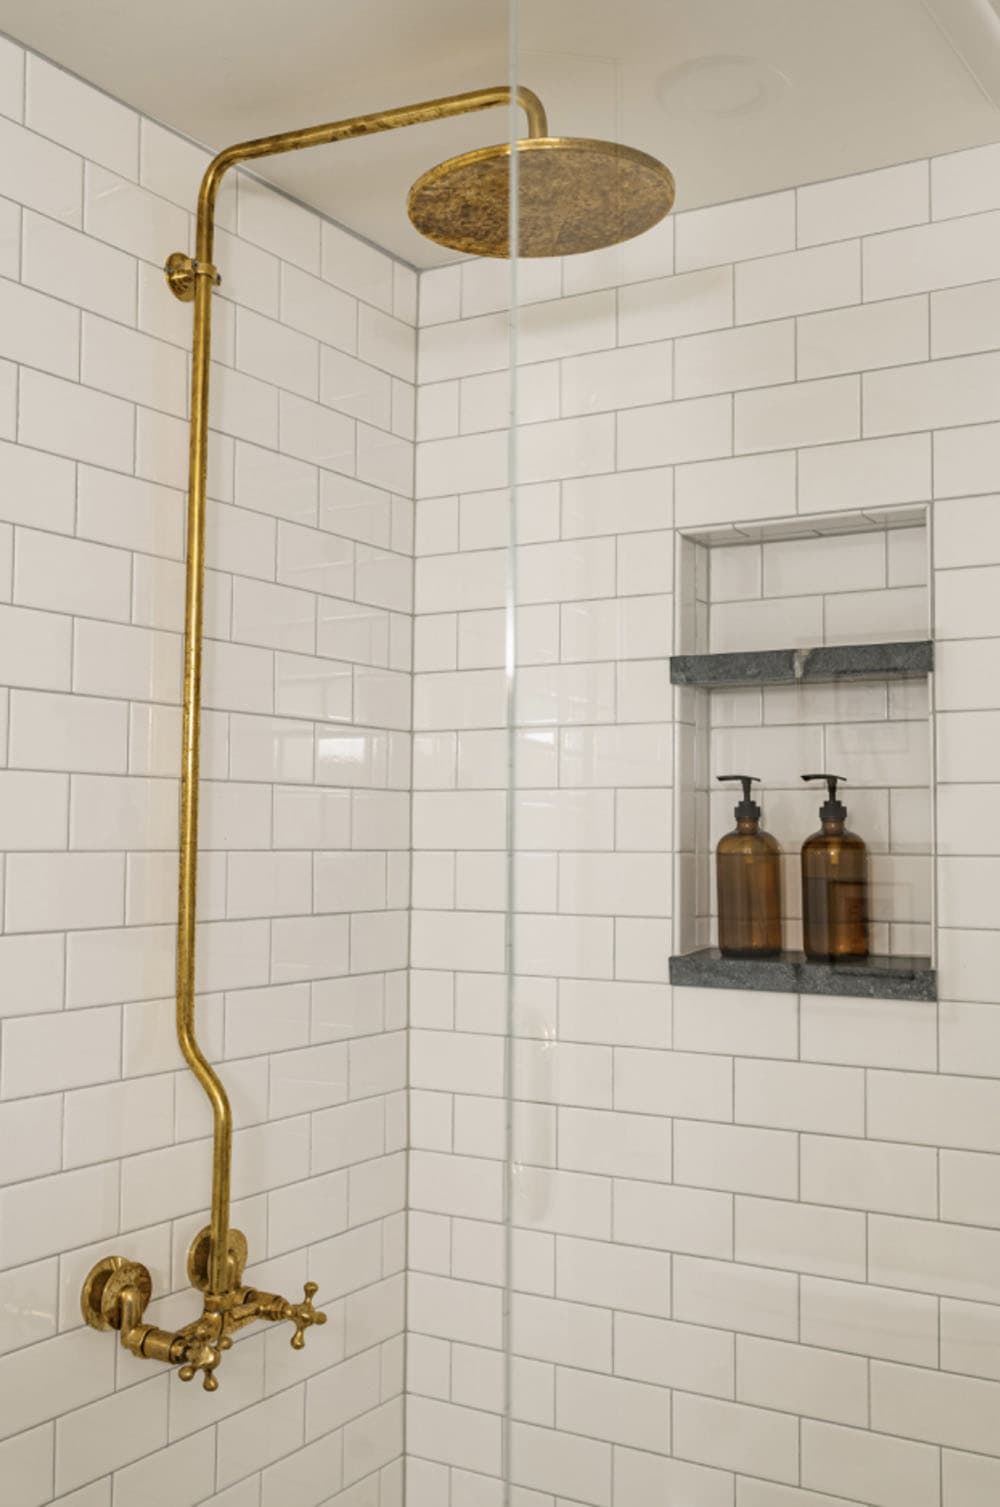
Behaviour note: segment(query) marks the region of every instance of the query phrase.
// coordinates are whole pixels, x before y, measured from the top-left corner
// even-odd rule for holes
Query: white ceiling
[[[689,208],[1000,139],[1000,0],[520,0],[517,22],[519,79],[543,94],[553,133],[614,137],[668,161],[678,181],[677,208]],[[508,78],[508,0],[154,0],[3,0],[0,19],[9,34],[145,112],[214,149],[248,137],[504,81]],[[412,231],[405,214],[406,188],[424,169],[449,154],[505,137],[508,124],[500,111],[345,143],[260,164],[262,175],[368,238],[423,268],[454,259]]]

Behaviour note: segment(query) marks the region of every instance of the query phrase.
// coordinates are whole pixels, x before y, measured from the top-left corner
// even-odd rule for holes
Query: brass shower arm
[[[479,111],[516,102],[525,111],[529,139],[545,138],[548,130],[546,112],[539,97],[527,87],[499,86],[468,92],[249,140],[224,149],[212,160],[203,177],[198,199],[195,259],[176,252],[167,263],[167,279],[176,296],[187,302],[194,298],[194,276],[202,270],[216,283],[219,279],[213,264],[215,205],[221,179],[231,167],[254,160]]]

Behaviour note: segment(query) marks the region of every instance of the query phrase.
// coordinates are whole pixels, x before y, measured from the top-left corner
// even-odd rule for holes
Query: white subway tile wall
[[[210,1114],[173,1041],[173,979],[190,311],[172,300],[159,269],[169,251],[189,248],[195,195],[208,155],[33,55],[1,41],[0,65],[19,101],[17,119],[0,119],[4,224],[22,246],[0,280],[3,454],[0,458],[0,845],[5,850],[0,951],[0,1231],[0,1496],[6,1502],[132,1507],[158,1499],[249,1507],[329,1502],[401,1507],[409,867],[412,470],[416,273],[252,180],[229,181],[221,196],[208,553],[198,1015],[202,1039],[229,1086],[236,1120],[234,1220],[250,1237],[249,1279],[293,1295],[311,1278],[330,1319],[301,1354],[288,1349],[289,1328],[248,1334],[229,1355],[214,1397],[82,1326],[79,1285],[98,1256],[120,1251],[150,1266],[156,1298],[149,1317],[174,1326],[196,1316],[184,1266],[187,1243],[204,1223],[210,1183]],[[8,415],[6,377],[18,369],[17,405]]]
[[[509,269],[489,262],[415,273],[252,180],[231,181],[220,198],[205,694],[200,1020],[211,1058],[225,1062],[237,1120],[235,1221],[250,1235],[254,1280],[288,1290],[316,1279],[331,1323],[297,1356],[281,1331],[241,1339],[212,1398],[124,1355],[80,1324],[78,1286],[94,1260],[114,1248],[151,1266],[163,1323],[189,1317],[183,1257],[205,1215],[210,1121],[173,1044],[171,1016],[189,315],[168,296],[158,265],[188,241],[202,152],[10,43],[0,48],[0,574],[0,977],[2,1477],[15,1502],[138,1507],[171,1481],[172,1500],[259,1507],[416,1507],[500,1507],[506,1398],[512,1507],[992,1507],[1000,1488],[995,1419],[1000,1372],[1000,1118],[995,837],[995,578],[1000,565],[996,147],[679,215],[622,252],[521,267],[515,514],[508,499]],[[675,529],[928,504],[931,566],[918,529],[781,543],[716,550],[695,606],[719,646],[913,636],[936,610],[938,1006],[669,988],[674,893],[672,652]],[[927,704],[912,688],[716,697],[718,752],[784,766],[827,754],[855,770],[857,827],[871,836],[881,937],[897,949],[930,944]],[[514,727],[507,729],[507,580],[517,591]]]
[[[508,1398],[510,1503],[523,1507],[992,1507],[1000,1488],[995,1412],[1000,1378],[998,921],[992,904],[1000,844],[991,834],[998,710],[994,574],[1000,562],[995,147],[677,216],[629,257],[572,258],[531,286],[519,346],[516,516],[510,519],[501,448],[480,441],[506,425],[504,273],[468,264],[422,275],[416,539],[413,925],[407,1481],[411,1507],[500,1507],[499,1427]],[[789,785],[814,759],[847,760],[853,822],[871,841],[879,942],[898,951],[937,948],[941,1005],[669,988],[666,963],[693,813],[672,833],[675,734],[667,667],[675,624],[715,648],[925,637],[935,610],[942,642],[933,686],[877,684],[715,695],[715,753]],[[778,519],[787,538],[711,550],[712,566],[693,583],[690,619],[673,608],[675,532]],[[775,788],[767,815],[792,850],[814,824],[814,801]],[[518,594],[512,728],[508,745],[502,605],[508,578]],[[513,847],[510,989],[503,971],[508,837]],[[878,526],[881,507],[928,507],[899,531]],[[813,514],[831,515],[830,538],[793,539]],[[513,1110],[507,1127],[502,1056],[510,1033]],[[866,531],[836,533],[836,516],[869,510]],[[933,893],[931,794],[943,858]],[[677,780],[690,777],[692,745],[677,738]],[[512,1302],[505,1332],[497,1315],[506,1285]],[[504,1232],[506,1158],[513,1229]]]

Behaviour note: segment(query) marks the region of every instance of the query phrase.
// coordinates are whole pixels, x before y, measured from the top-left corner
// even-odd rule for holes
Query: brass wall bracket
[[[117,1256],[108,1256],[97,1262],[86,1278],[81,1295],[81,1306],[83,1317],[92,1328],[103,1331],[118,1329],[120,1325],[122,1293],[129,1287],[134,1288],[139,1300],[140,1308],[144,1310],[153,1293],[150,1272],[142,1264]]]
[[[206,261],[199,262],[184,253],[176,252],[169,255],[164,266],[164,273],[168,286],[176,298],[183,302],[194,302],[196,281],[199,276],[207,277],[213,285],[221,285],[221,276],[214,265]]]
[[[187,1257],[187,1273],[192,1286],[201,1292],[208,1292],[210,1285],[211,1226],[206,1226],[199,1232],[190,1245]],[[228,1236],[229,1285],[234,1288],[240,1285],[248,1256],[248,1244],[245,1234],[238,1229],[230,1228]]]

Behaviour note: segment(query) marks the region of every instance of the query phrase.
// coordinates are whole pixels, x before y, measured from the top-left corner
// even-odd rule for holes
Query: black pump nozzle
[[[738,820],[759,820],[761,813],[761,807],[752,800],[751,791],[752,783],[759,783],[759,777],[738,774],[717,776],[718,782],[739,781],[743,786],[743,800],[736,805],[734,814]]]
[[[844,778],[838,775],[822,773],[802,774],[801,779],[806,782],[822,780],[826,782],[828,791],[828,799],[818,811],[822,821],[844,821],[847,816],[847,808],[837,798],[837,786],[841,783],[845,783]]]

